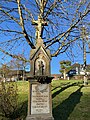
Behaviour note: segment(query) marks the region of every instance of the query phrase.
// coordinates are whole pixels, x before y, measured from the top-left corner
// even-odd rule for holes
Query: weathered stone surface
[[[54,120],[54,118],[52,116],[52,105],[51,90],[51,83],[47,84],[42,84],[34,81],[30,83],[28,84],[30,84],[29,89],[30,87],[29,91],[30,89],[29,94],[30,94],[28,104],[28,115],[26,119],[27,120]]]
[[[28,120],[53,120],[55,119],[51,116],[45,116],[41,115],[43,116],[29,116],[25,119]]]
[[[31,105],[31,114],[39,114],[50,113],[49,96],[49,92],[50,90],[49,89],[49,85],[47,84],[32,84],[32,90]]]

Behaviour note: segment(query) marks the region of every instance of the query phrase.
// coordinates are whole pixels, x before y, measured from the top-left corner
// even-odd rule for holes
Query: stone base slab
[[[51,116],[45,116],[41,115],[43,116],[27,116],[26,120],[53,120],[55,119]]]

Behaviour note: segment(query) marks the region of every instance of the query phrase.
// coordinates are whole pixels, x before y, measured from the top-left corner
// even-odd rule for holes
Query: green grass
[[[55,120],[89,120],[90,118],[90,82],[88,86],[83,87],[82,85],[82,81],[72,80],[63,80],[57,81],[57,80],[52,82],[52,94],[53,110],[53,115]],[[22,119],[24,120],[27,114],[27,108],[28,92],[28,82],[17,82],[18,88],[18,92],[19,96],[18,97],[19,103],[17,112],[19,112],[19,114],[20,118],[24,118]],[[20,108],[21,105],[23,105],[22,110]],[[2,120],[4,120],[3,118]]]
[[[53,113],[55,120],[89,120],[90,118],[90,83],[88,86],[84,87],[83,87],[81,83],[76,81],[71,81],[69,86],[69,84],[68,84],[64,86],[58,87],[57,86],[57,85],[60,86],[62,82],[63,81],[55,81],[51,84],[56,85],[53,87],[54,88],[52,92],[53,94],[52,93],[53,101]],[[66,84],[69,81],[65,81]],[[73,83],[77,82],[76,83],[76,84]],[[55,86],[56,86],[56,90],[55,87]]]

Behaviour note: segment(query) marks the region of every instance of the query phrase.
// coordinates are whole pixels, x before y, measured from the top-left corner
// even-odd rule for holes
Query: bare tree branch
[[[20,0],[17,0],[18,6],[18,10],[20,17],[20,25],[21,25],[24,36],[26,39],[28,43],[31,47],[33,49],[35,49],[35,47],[31,41],[30,40],[26,31],[25,27],[24,26],[24,22],[22,14],[22,11],[20,5]]]
[[[1,8],[0,9],[1,13],[2,12],[11,19],[15,21],[18,25],[20,25],[19,21],[15,18],[12,16],[7,12]]]
[[[7,52],[1,48],[0,47],[0,51],[9,56],[13,58],[17,58],[18,59],[26,62],[30,62],[31,61],[27,60],[24,58],[20,56],[11,54],[8,52]]]
[[[19,47],[22,53],[24,47],[25,51],[25,53],[28,53],[29,55],[30,49],[30,45],[31,47],[31,48],[35,49],[35,46],[34,46],[37,42],[37,37],[35,36],[35,32],[37,32],[39,28],[39,33],[41,32],[41,36],[40,36],[43,42],[41,43],[45,44],[45,48],[47,49],[48,47],[50,50],[54,49],[51,52],[52,56],[56,56],[64,52],[70,48],[73,42],[77,41],[77,37],[78,39],[80,36],[80,30],[79,32],[80,27],[84,24],[87,28],[88,34],[89,36],[90,26],[89,20],[90,16],[90,3],[88,0],[82,1],[81,2],[76,0],[72,1],[53,0],[33,0],[35,1],[29,0],[27,2],[23,0],[4,0],[0,2],[0,35],[1,39],[0,40],[1,45],[1,50],[0,51],[8,55],[13,56],[11,53],[18,53]],[[37,28],[37,25],[33,26],[32,23],[32,21],[38,21],[38,19],[40,16],[40,21],[37,23],[41,22],[41,26],[41,31],[40,32],[39,25]],[[48,25],[49,26],[45,27],[45,24],[42,24],[43,23],[45,23],[45,21]],[[81,41],[79,40],[78,40],[79,42]],[[16,55],[14,56],[15,58],[16,56]]]
[[[55,57],[60,54],[66,52],[66,51],[69,47],[71,43],[73,43],[80,38],[78,37],[76,38],[75,39],[70,41],[66,43],[63,43],[62,41],[60,48],[59,46],[58,51],[57,49],[55,53],[50,56]],[[64,50],[62,52],[61,50],[64,48]]]
[[[71,25],[71,27],[65,32],[62,35],[59,34],[59,35],[57,35],[55,38],[52,39],[52,42],[45,47],[48,48],[50,46],[55,43],[58,42],[59,40],[61,40],[62,37],[64,37],[67,33],[70,33],[71,30],[76,27],[77,24],[89,13],[90,13],[90,10],[86,11],[75,23]],[[59,38],[58,37],[59,37]],[[58,39],[57,38],[58,38]],[[54,40],[55,39],[55,40]]]

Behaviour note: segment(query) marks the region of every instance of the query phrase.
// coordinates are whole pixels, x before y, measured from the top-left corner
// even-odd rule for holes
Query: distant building
[[[74,63],[76,64],[73,64],[70,71],[69,70],[67,74],[69,75],[67,76],[78,75],[79,75],[81,70],[80,64],[78,63]]]
[[[7,74],[5,75],[4,76],[1,72],[0,75],[0,80],[3,80],[5,78],[6,81],[12,81],[23,80],[24,77],[24,80],[27,80],[28,75],[29,77],[30,72],[27,72],[23,70],[9,70]]]
[[[83,64],[76,63],[72,65],[71,69],[67,74],[67,76],[71,77],[74,76],[84,76],[85,73],[84,70]],[[90,64],[88,65],[86,65],[86,70],[87,76],[90,76]]]
[[[59,80],[60,78],[60,74],[53,74],[50,76],[54,77],[53,80]]]

